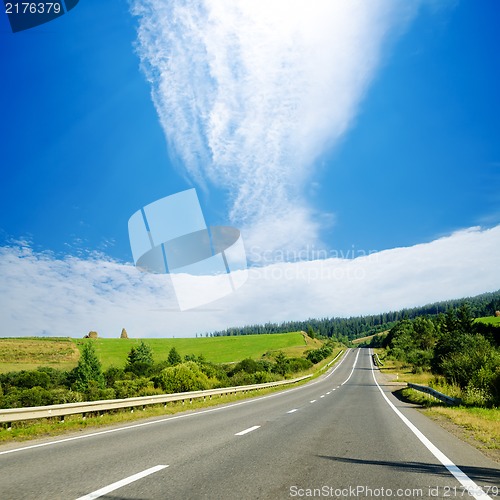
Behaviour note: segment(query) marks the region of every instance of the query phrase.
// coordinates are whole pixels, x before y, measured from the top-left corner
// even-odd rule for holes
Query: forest
[[[500,290],[495,292],[482,294],[478,296],[439,302],[418,307],[373,315],[345,318],[334,317],[319,319],[310,319],[303,321],[291,321],[279,323],[267,323],[263,325],[251,325],[214,332],[209,335],[214,336],[222,336],[260,334],[282,333],[294,331],[306,331],[309,335],[314,334],[320,337],[333,339],[344,343],[362,337],[378,333],[390,329],[399,321],[403,319],[412,319],[422,316],[436,316],[449,310],[456,309],[467,303],[473,317],[492,316],[500,307]]]

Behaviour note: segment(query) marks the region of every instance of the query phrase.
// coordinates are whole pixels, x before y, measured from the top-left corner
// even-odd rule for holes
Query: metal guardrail
[[[12,422],[44,418],[59,417],[62,422],[65,416],[76,414],[83,414],[84,419],[87,413],[103,413],[110,410],[116,409],[142,407],[154,404],[165,404],[169,402],[192,400],[200,398],[204,399],[219,395],[224,395],[261,389],[283,385],[289,385],[312,377],[312,375],[307,375],[295,379],[243,386],[230,387],[197,391],[121,399],[59,404],[46,406],[4,409],[0,409],[0,423],[7,423],[10,430]]]
[[[462,401],[458,398],[454,398],[446,395],[437,391],[430,387],[411,383],[407,383],[408,387],[418,391],[426,393],[442,401],[447,404],[452,405],[459,405]]]
[[[372,356],[373,361],[376,367],[377,366],[384,366],[379,357],[377,353],[374,353]]]

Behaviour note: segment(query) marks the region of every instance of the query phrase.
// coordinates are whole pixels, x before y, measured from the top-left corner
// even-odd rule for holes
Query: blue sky
[[[0,14],[0,54],[2,71],[0,99],[1,156],[0,245],[10,271],[3,276],[0,293],[12,293],[12,281],[30,286],[29,274],[22,266],[22,252],[29,252],[30,264],[47,266],[37,287],[63,286],[77,266],[93,266],[94,277],[81,279],[86,292],[75,292],[90,307],[97,299],[113,303],[103,283],[113,291],[115,275],[94,281],[112,263],[130,277],[132,260],[127,231],[128,218],[141,207],[165,196],[196,186],[208,224],[230,224],[240,228],[253,264],[274,265],[283,255],[315,257],[314,250],[339,257],[430,245],[457,234],[476,234],[448,272],[457,274],[473,257],[484,266],[498,266],[496,229],[500,224],[500,61],[498,57],[500,8],[496,1],[398,2],[347,2],[337,10],[323,5],[316,14],[309,6],[285,9],[283,3],[255,2],[237,8],[223,2],[179,2],[171,9],[166,2],[81,0],[75,9],[56,20],[28,31],[12,34],[5,14]],[[392,287],[386,301],[357,308],[340,301],[292,312],[297,316],[369,313],[500,288],[500,275],[481,277],[476,272],[468,286],[458,290],[450,273],[436,296],[422,292],[433,284],[422,281],[419,293]],[[241,290],[237,303],[217,302],[221,315],[208,321],[175,316],[173,322],[188,333],[249,322],[292,319],[284,309],[279,315],[266,311],[252,321],[256,297]],[[4,305],[5,320],[20,334],[63,331],[66,323],[51,329],[57,313],[39,305],[39,294],[21,287],[16,299],[20,311],[43,309],[43,317],[34,316],[25,324]],[[330,285],[339,293],[350,286],[340,280]],[[160,317],[148,333],[162,335]],[[157,307],[158,293],[150,306],[146,293],[143,307]],[[79,319],[78,331],[94,329]],[[449,261],[440,254],[435,262]]]

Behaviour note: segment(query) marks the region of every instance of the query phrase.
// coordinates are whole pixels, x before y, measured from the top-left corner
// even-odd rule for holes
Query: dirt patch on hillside
[[[0,363],[15,363],[24,364],[51,365],[63,362],[76,362],[79,358],[79,351],[76,345],[69,340],[62,340],[8,339],[0,339]]]

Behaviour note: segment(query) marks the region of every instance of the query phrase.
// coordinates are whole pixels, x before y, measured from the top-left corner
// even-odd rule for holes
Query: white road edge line
[[[299,410],[297,409],[293,409],[289,411],[288,410],[287,414],[290,414],[295,412]]]
[[[372,375],[376,385],[384,398],[390,407],[423,444],[446,468],[460,483],[468,491],[470,496],[472,496],[476,499],[485,500],[492,500],[490,496],[485,493],[484,490],[471,479],[445,455],[406,417],[402,414],[388,398],[378,383],[375,377],[375,373],[373,368],[373,364],[371,364]],[[371,348],[369,351],[371,356]]]
[[[145,477],[168,467],[168,465],[158,465],[133,475],[100,489],[93,492],[89,494],[78,498],[77,500],[93,500],[98,498],[129,484]]]
[[[261,427],[260,425],[256,425],[254,426],[253,426],[237,433],[236,432],[235,436],[241,436],[251,432]]]
[[[162,423],[183,418],[188,418],[204,414],[221,411],[243,405],[249,404],[269,398],[278,397],[312,386],[330,377],[340,366],[347,357],[351,349],[347,349],[341,359],[330,372],[323,379],[319,379],[313,382],[290,389],[268,395],[242,401],[217,407],[190,413],[185,413],[155,420],[115,428],[56,440],[26,446],[3,451],[0,451],[0,456],[57,444],[94,437],[111,433],[119,432]]]
[[[349,376],[341,385],[342,386],[348,382],[351,377],[353,373],[359,356],[360,351],[359,348],[354,362],[353,365],[351,372]]]

